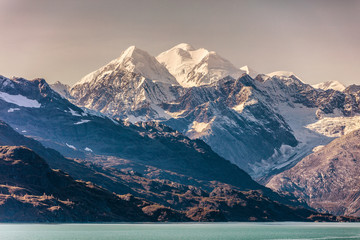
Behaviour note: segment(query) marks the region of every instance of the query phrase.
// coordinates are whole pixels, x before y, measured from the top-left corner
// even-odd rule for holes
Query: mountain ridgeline
[[[272,176],[293,166],[304,157],[312,152],[313,148],[330,142],[333,138],[323,134],[321,129],[311,129],[322,119],[330,117],[351,117],[359,113],[359,92],[337,91],[342,88],[340,83],[332,82],[314,87],[303,82],[294,73],[281,71],[268,74],[258,74],[247,66],[238,68],[214,52],[202,48],[196,49],[188,44],[180,44],[154,57],[144,51],[134,47],[125,50],[119,57],[103,67],[86,76],[69,90],[70,100],[77,105],[98,111],[108,116],[134,123],[141,121],[159,121],[193,139],[202,139],[217,153],[246,171],[258,181],[264,183]],[[335,128],[346,128],[354,122],[348,121]],[[326,128],[332,128],[331,124],[327,123]]]

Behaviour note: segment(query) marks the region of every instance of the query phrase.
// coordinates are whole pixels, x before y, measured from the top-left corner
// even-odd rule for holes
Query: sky
[[[39,77],[44,78],[50,83],[58,81],[71,85],[78,81],[85,75],[99,68],[120,55],[123,50],[132,45],[144,50],[155,56],[164,51],[180,43],[188,43],[197,48],[202,47],[216,52],[239,67],[247,65],[260,73],[267,73],[280,70],[293,72],[305,82],[311,84],[332,80],[337,80],[347,85],[360,83],[360,0],[252,0],[246,1],[216,0],[81,0],[0,0],[0,75],[8,77],[16,76],[31,79]]]

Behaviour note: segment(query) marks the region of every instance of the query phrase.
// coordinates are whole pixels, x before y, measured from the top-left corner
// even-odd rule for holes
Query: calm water
[[[219,240],[242,239],[312,239],[360,239],[360,223],[216,223],[214,224],[61,224],[57,225],[49,224],[0,224],[0,240],[49,240],[71,239],[78,240],[110,240],[108,239],[137,240],[145,239],[154,240],[181,240],[213,239]]]

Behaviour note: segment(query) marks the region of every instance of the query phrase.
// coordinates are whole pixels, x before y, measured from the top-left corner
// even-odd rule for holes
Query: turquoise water
[[[245,239],[253,240],[264,239],[331,239],[360,239],[360,223],[211,223],[207,224],[0,224],[0,240],[61,240],[65,239],[80,240],[112,240],[116,239],[127,240],[139,240],[143,239],[154,240],[202,240],[206,239],[213,240],[222,240]]]

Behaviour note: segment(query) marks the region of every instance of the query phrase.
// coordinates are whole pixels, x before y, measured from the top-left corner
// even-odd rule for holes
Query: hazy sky
[[[360,1],[346,0],[295,0],[253,0],[249,1],[203,0],[170,0],[166,1],[156,0],[60,0],[0,0],[0,74],[8,77],[17,76],[28,78],[43,77],[49,82],[60,81],[71,85],[88,73],[96,69],[117,57],[130,45],[134,45],[155,55],[181,42],[185,42],[197,47],[203,47],[217,52],[238,67],[248,65],[259,72],[264,73],[280,70],[294,71],[306,83],[315,83],[330,80],[337,80],[347,84],[355,83],[360,85]]]

